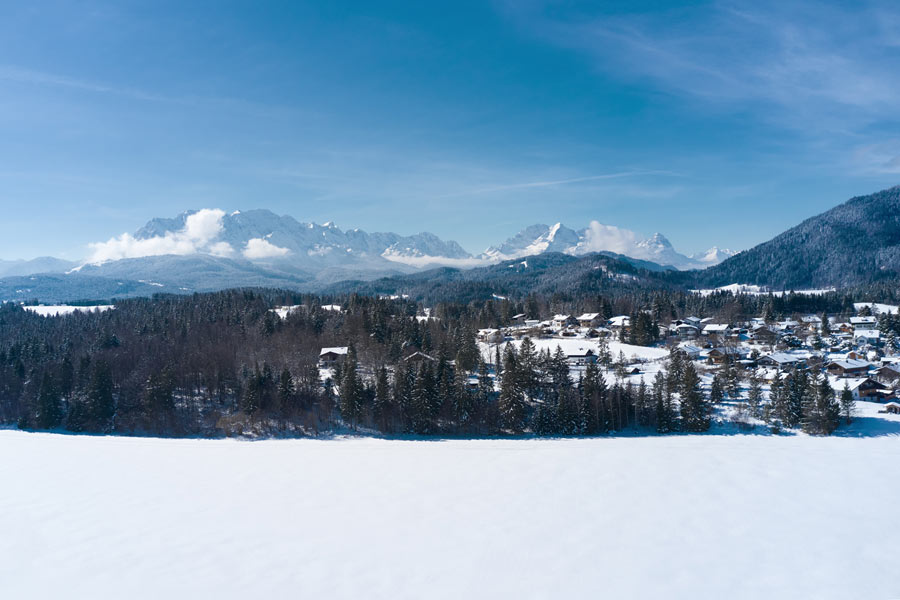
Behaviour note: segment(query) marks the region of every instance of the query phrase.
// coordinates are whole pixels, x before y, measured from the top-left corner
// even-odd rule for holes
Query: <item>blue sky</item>
[[[848,198],[900,183],[900,8],[893,2],[814,3],[801,2],[465,2],[87,2],[3,3],[0,19],[0,259],[53,255],[76,259],[88,254],[85,245],[136,229],[149,219],[195,208],[267,208],[303,220],[407,234],[428,230],[476,252],[538,221],[584,227],[591,219],[649,234],[660,230],[684,253],[718,245],[742,250]]]

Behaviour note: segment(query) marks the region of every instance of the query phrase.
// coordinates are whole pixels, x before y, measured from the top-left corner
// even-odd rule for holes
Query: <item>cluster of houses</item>
[[[757,319],[736,323],[726,323],[712,318],[686,317],[660,327],[659,349],[681,352],[691,359],[713,366],[728,363],[751,372],[764,381],[771,382],[795,369],[805,369],[827,375],[833,388],[839,392],[847,387],[857,399],[887,402],[886,409],[900,408],[890,401],[900,395],[900,358],[886,351],[882,333],[877,329],[877,317],[861,315],[842,321],[830,318],[826,329],[819,315],[807,315],[801,317],[772,322]],[[557,314],[546,320],[528,320],[524,314],[515,315],[507,327],[478,329],[477,340],[483,344],[498,344],[526,337],[552,343],[562,348],[570,365],[577,369],[598,359],[598,339],[619,340],[622,333],[627,334],[631,325],[629,316],[621,315],[606,319],[598,313],[586,313],[579,315]],[[319,363],[322,368],[332,367],[346,355],[347,347],[321,349]],[[423,352],[416,352],[403,359],[409,361],[435,360]],[[628,365],[625,373],[640,373],[640,366]]]

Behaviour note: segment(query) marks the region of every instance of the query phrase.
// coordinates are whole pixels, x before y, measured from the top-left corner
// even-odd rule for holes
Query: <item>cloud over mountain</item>
[[[204,251],[217,256],[224,256],[230,254],[227,248],[228,244],[212,244],[222,232],[225,212],[219,209],[203,209],[188,215],[185,219],[183,227],[175,231],[167,231],[163,234],[149,237],[135,237],[128,233],[112,238],[107,241],[90,244],[91,252],[87,262],[93,264],[128,258],[141,258],[150,256],[173,255],[189,255]]]

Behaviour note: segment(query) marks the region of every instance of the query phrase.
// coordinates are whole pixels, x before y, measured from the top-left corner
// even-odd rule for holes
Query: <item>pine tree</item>
[[[760,409],[762,402],[762,387],[759,378],[752,374],[749,381],[748,399],[749,413],[755,418],[759,418],[760,414]]]
[[[712,380],[710,389],[709,400],[713,405],[718,405],[722,403],[724,399],[724,395],[723,388],[720,376],[717,373]]]
[[[282,371],[279,378],[278,391],[279,406],[283,414],[287,415],[291,413],[294,407],[296,389],[293,378],[289,369],[285,367]]]
[[[692,363],[686,362],[681,382],[681,414],[683,427],[686,431],[701,432],[708,430],[710,425],[710,409],[708,401],[704,397],[700,388],[700,379]]]
[[[107,431],[111,429],[116,409],[113,393],[113,384],[111,371],[107,363],[98,360],[93,368],[88,399],[90,415],[98,431]]]
[[[388,373],[386,367],[382,366],[379,370],[376,380],[375,397],[373,411],[377,426],[382,433],[391,433],[390,423],[393,411],[391,404],[391,399],[390,395],[391,391],[388,378]]]
[[[357,371],[357,357],[355,349],[351,344],[344,360],[342,377],[339,390],[341,416],[347,425],[355,430],[360,420],[363,402],[363,386]]]
[[[841,394],[840,402],[841,412],[847,424],[852,423],[852,418],[855,412],[855,400],[852,392],[849,387],[846,381]]]
[[[499,399],[498,401],[501,420],[503,427],[515,433],[521,432],[523,428],[526,408],[525,398],[519,384],[520,380],[517,373],[518,366],[515,353],[511,345],[507,345],[504,357],[504,366]]]
[[[671,432],[675,429],[674,424],[675,418],[672,397],[670,389],[665,377],[660,370],[655,377],[652,391],[655,410],[656,431],[663,434]]]
[[[38,397],[38,411],[36,421],[37,426],[42,429],[52,429],[57,427],[62,423],[63,413],[63,409],[60,394],[50,374],[46,372],[43,375]]]

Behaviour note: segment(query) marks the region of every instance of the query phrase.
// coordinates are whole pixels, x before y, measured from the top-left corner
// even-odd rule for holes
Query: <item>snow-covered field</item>
[[[111,305],[85,306],[57,305],[27,305],[22,307],[27,311],[30,311],[42,316],[55,316],[68,315],[77,312],[102,312],[115,308]]]
[[[592,350],[595,355],[599,352],[600,344],[598,339],[576,338],[530,338],[537,352],[548,350],[552,355],[559,346],[566,354],[579,354],[588,349]],[[668,357],[669,353],[667,349],[627,344],[608,340],[607,345],[613,359],[617,359],[620,352],[629,360],[655,361]],[[479,345],[482,356],[487,362],[494,362],[497,344],[492,344],[481,342]],[[518,350],[523,340],[516,340],[499,344],[501,355],[507,343],[511,343]]]
[[[712,289],[696,289],[691,291],[702,296],[706,296],[720,292],[730,292],[736,295],[742,294],[749,295],[766,295],[771,294],[777,297],[783,296],[786,292],[782,290],[768,290],[762,286],[747,284],[741,284],[735,283]],[[810,295],[823,295],[835,291],[835,287],[826,289],[795,290],[795,294]]]
[[[268,596],[306,598],[565,598],[569,597],[722,598],[900,598],[900,519],[896,516],[900,489],[900,421],[885,420],[875,429],[862,420],[855,431],[874,435],[860,439],[724,435],[554,440],[395,441],[368,439],[243,442],[70,436],[0,431],[0,596],[7,598],[78,597],[119,598],[251,598]]]

